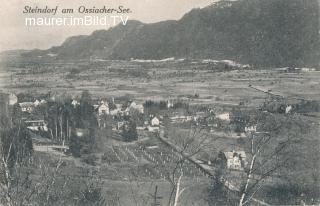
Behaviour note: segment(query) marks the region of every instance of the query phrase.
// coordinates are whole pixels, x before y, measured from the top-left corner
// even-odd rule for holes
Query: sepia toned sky
[[[112,8],[121,5],[132,10],[132,14],[129,14],[129,19],[139,20],[146,23],[150,23],[172,19],[178,20],[187,12],[194,8],[201,8],[210,4],[216,0],[83,0],[81,1],[75,0],[11,0],[7,0],[0,3],[0,51],[15,49],[33,49],[35,48],[46,49],[52,46],[59,45],[69,36],[83,34],[89,34],[98,29],[107,29],[106,26],[75,26],[71,27],[65,26],[25,26],[25,17],[42,17],[47,15],[31,14],[23,14],[24,7],[28,6],[44,8],[46,6],[53,8],[56,6],[60,8],[72,8],[76,11],[79,6],[83,5],[89,8],[94,7],[99,8],[104,5]],[[58,13],[55,17],[64,17],[69,15]]]

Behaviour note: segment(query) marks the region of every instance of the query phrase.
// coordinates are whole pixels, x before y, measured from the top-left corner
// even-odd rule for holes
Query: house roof
[[[158,120],[160,119],[156,116],[155,116],[150,119],[152,120],[157,119]]]
[[[109,107],[107,103],[102,103],[104,104],[99,105],[98,109],[99,107],[99,109],[102,108],[109,108]]]
[[[18,104],[20,105],[18,106],[23,107],[29,107],[34,106],[34,103],[32,102],[23,102]]]
[[[228,159],[232,159],[235,155],[239,155],[243,158],[247,157],[246,156],[245,152],[243,151],[232,151],[228,152],[223,152],[226,158]]]

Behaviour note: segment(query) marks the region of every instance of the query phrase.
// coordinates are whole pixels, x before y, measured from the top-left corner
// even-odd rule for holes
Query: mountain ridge
[[[126,26],[118,25],[107,30],[98,30],[89,35],[80,35],[67,38],[60,46],[53,47],[47,50],[40,50],[23,53],[24,57],[46,56],[50,54],[55,54],[54,59],[89,59],[93,58],[110,59],[162,59],[170,57],[185,58],[198,58],[229,59],[243,63],[264,66],[300,66],[319,65],[319,9],[317,0],[240,0],[238,1],[225,1],[200,9],[193,9],[187,13],[179,20],[169,20],[150,24],[146,24],[135,20],[128,21]]]

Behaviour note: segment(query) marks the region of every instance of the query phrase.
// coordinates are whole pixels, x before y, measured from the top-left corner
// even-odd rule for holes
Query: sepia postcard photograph
[[[0,206],[320,206],[320,0],[72,0],[1,0],[0,5]]]

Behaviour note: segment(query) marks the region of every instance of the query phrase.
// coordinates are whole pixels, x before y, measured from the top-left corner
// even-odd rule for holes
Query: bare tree
[[[247,168],[243,187],[240,191],[240,195],[239,206],[247,205],[250,201],[255,200],[254,197],[261,188],[265,182],[278,177],[273,175],[277,173],[277,172],[286,167],[288,163],[292,158],[292,146],[301,143],[301,139],[297,138],[297,133],[288,132],[284,134],[279,135],[279,132],[282,132],[287,129],[289,131],[292,126],[298,127],[300,122],[291,117],[286,117],[281,121],[275,122],[281,118],[270,115],[263,122],[264,125],[260,127],[266,130],[266,132],[256,132],[248,136],[247,143],[247,151],[249,154],[249,163]],[[290,128],[286,128],[289,124]]]
[[[49,156],[38,154],[33,156],[32,149],[32,138],[29,136],[30,132],[21,122],[16,127],[8,126],[1,124],[0,143],[0,201],[4,206],[45,205],[82,205],[79,203],[84,203],[97,206],[104,205],[104,198],[102,197],[100,181],[88,176],[77,180],[73,176],[65,175],[63,169],[65,162],[60,158],[53,158]],[[75,185],[79,186],[75,188],[70,188]]]
[[[162,137],[161,132],[159,138],[170,148],[171,148],[176,157],[172,159],[169,167],[167,162],[163,165],[158,165],[162,172],[166,174],[165,179],[171,184],[171,189],[168,201],[168,206],[177,206],[180,200],[183,193],[187,188],[182,186],[183,178],[185,174],[183,170],[184,166],[188,164],[194,164],[189,162],[191,158],[192,160],[198,154],[208,148],[212,147],[214,141],[219,137],[213,137],[209,136],[207,132],[200,128],[192,128],[186,132],[178,133],[177,131],[173,130],[171,134],[169,133],[167,138]]]

